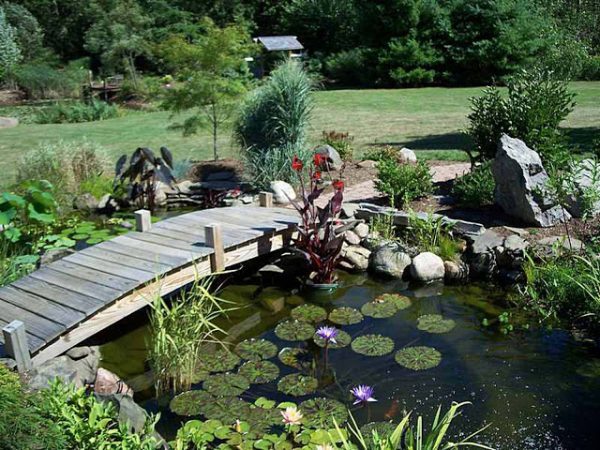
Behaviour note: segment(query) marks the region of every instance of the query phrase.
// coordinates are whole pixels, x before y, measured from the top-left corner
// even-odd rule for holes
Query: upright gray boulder
[[[523,141],[503,135],[499,144],[497,153],[492,165],[492,170],[496,184],[495,193],[495,201],[506,213],[519,219],[528,224],[544,227],[550,227],[569,220],[571,216],[547,194],[548,175],[543,167],[539,154],[527,147]]]
[[[600,165],[592,159],[585,159],[571,167],[572,172],[573,186],[570,187],[572,191],[567,200],[567,208],[570,214],[575,217],[580,218],[587,214],[593,216],[600,214]]]

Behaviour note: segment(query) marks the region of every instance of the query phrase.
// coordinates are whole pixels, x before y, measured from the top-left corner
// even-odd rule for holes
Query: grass
[[[465,154],[459,150],[469,145],[468,139],[460,132],[466,127],[466,116],[469,110],[469,98],[480,93],[482,88],[423,88],[395,90],[343,90],[318,92],[310,132],[312,143],[318,143],[323,130],[349,131],[354,137],[355,157],[359,157],[372,146],[386,144],[406,146],[417,151],[423,159],[465,160]],[[177,158],[209,159],[212,153],[211,137],[207,129],[197,136],[183,137],[180,132],[166,128],[174,121],[167,111],[145,113],[132,112],[123,117],[98,122],[74,124],[22,124],[15,128],[0,130],[0,167],[5,174],[14,172],[15,163],[23,153],[45,141],[89,139],[107,147],[112,157],[131,152],[140,145],[155,148],[165,145],[171,149]],[[571,85],[577,96],[577,107],[564,124],[574,144],[589,149],[593,139],[600,138],[600,82],[576,82]],[[224,129],[219,140],[223,157],[236,157],[237,151],[229,129]],[[1,116],[15,111],[0,108]]]

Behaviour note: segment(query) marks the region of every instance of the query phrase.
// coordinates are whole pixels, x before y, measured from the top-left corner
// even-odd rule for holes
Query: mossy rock
[[[212,373],[217,372],[225,372],[233,370],[242,361],[236,354],[225,348],[220,347],[216,349],[206,349],[202,351],[198,368]]]
[[[285,394],[298,397],[314,393],[318,387],[318,381],[316,378],[298,373],[287,375],[281,378],[278,383],[278,390]]]
[[[310,368],[312,364],[313,359],[311,353],[304,349],[298,348],[294,348],[286,347],[281,350],[278,355],[278,358],[284,365],[295,368],[299,370],[306,370]]]
[[[170,402],[169,407],[172,412],[180,416],[187,416],[185,417],[200,415],[202,412],[202,405],[210,402],[213,400],[213,396],[206,391],[198,390],[193,390],[191,391],[184,392],[174,397]]]
[[[252,384],[261,384],[268,383],[275,380],[279,375],[280,371],[277,365],[269,361],[260,360],[258,361],[249,361],[245,363],[239,368],[238,373],[246,379]]]
[[[318,397],[304,401],[299,406],[299,410],[304,414],[303,425],[313,428],[329,429],[335,426],[333,418],[340,427],[348,418],[348,412],[346,406],[342,403],[336,400],[322,397]]]
[[[396,306],[393,302],[383,300],[379,300],[375,299],[375,300],[365,304],[361,307],[361,311],[364,316],[366,316],[378,319],[387,318],[394,316],[398,310]]]
[[[303,321],[295,320],[288,320],[278,324],[275,329],[275,333],[280,339],[290,341],[304,341],[310,339],[316,331],[313,325]]]
[[[398,364],[409,369],[419,371],[434,368],[440,364],[442,357],[441,353],[433,347],[419,346],[412,347],[407,347],[400,350],[395,354],[395,359]]]
[[[444,319],[443,316],[436,314],[429,314],[421,316],[417,319],[417,328],[420,330],[425,331],[429,333],[439,334],[446,333],[452,330],[456,325],[454,320],[450,319]]]
[[[211,396],[212,400],[202,403],[199,408],[201,413],[206,419],[215,420],[219,420],[226,424],[234,424],[237,420],[244,421],[246,417],[250,414],[251,405],[243,400],[236,397],[217,397]]]
[[[394,305],[398,311],[403,310],[411,306],[412,302],[410,298],[399,294],[391,293],[387,293],[379,296],[374,300],[376,301],[390,303]]]
[[[352,339],[350,335],[342,330],[338,330],[338,334],[335,339],[336,342],[334,343],[330,341],[327,347],[331,349],[336,349],[343,348],[349,345]],[[313,337],[314,343],[320,347],[325,347],[326,343],[324,339],[319,336],[315,333]]]
[[[311,304],[305,304],[294,308],[291,312],[291,317],[296,320],[312,323],[316,323],[324,321],[327,317],[327,313],[325,309],[319,306]]]
[[[350,307],[341,307],[339,308],[333,309],[329,315],[329,320],[334,323],[338,325],[352,325],[360,323],[364,318],[361,312],[354,308]]]
[[[382,356],[391,353],[394,348],[394,343],[392,339],[376,334],[365,335],[360,336],[353,341],[351,345],[352,350],[357,353],[368,356]]]
[[[252,338],[243,341],[237,344],[235,348],[235,353],[243,359],[252,361],[256,361],[264,359],[269,359],[273,357],[277,354],[277,346],[273,343],[264,339],[256,339]]]
[[[237,396],[250,388],[249,381],[243,375],[232,373],[225,373],[221,374],[212,375],[203,382],[203,388],[208,392],[216,396]]]

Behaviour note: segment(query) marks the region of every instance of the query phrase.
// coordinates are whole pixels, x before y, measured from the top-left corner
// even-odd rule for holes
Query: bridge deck
[[[205,238],[205,226],[218,224],[221,230],[226,266],[231,266],[281,248],[289,238],[291,229],[298,221],[298,217],[293,211],[273,208],[230,207],[192,212],[155,223],[149,231],[143,232],[134,231],[81,251],[45,266],[5,287],[0,288],[0,329],[14,320],[21,320],[25,325],[29,350],[33,357],[34,364],[38,364],[64,351],[146,305],[152,296],[158,293],[165,295],[193,281],[196,276],[209,274],[211,270],[210,257],[214,251]],[[4,343],[1,334],[0,343]]]

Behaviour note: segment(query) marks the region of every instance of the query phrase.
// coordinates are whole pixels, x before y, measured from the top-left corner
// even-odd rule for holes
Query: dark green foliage
[[[5,13],[7,22],[14,28],[16,40],[22,57],[24,61],[30,61],[42,56],[44,52],[43,45],[43,32],[36,18],[23,6],[19,4],[11,2],[0,3]]]
[[[360,354],[368,356],[382,356],[391,353],[394,348],[394,343],[392,339],[376,334],[370,334],[357,337],[352,343],[351,346],[352,350]]]
[[[237,355],[225,348],[219,348],[215,350],[207,349],[203,351],[200,360],[200,367],[210,372],[221,372],[233,370],[241,361]]]
[[[305,304],[294,308],[291,312],[291,317],[294,319],[311,323],[316,323],[321,322],[327,318],[327,313],[325,309],[319,306],[311,304]]]
[[[297,320],[287,320],[277,325],[275,329],[275,334],[281,339],[291,341],[303,341],[311,338],[315,331],[315,327],[306,322]]]
[[[433,68],[441,59],[437,51],[429,43],[421,43],[417,40],[413,38],[394,38],[388,43],[388,47],[381,55],[379,60],[380,64],[389,67],[389,76],[397,86],[417,86],[433,83],[436,73]]]
[[[273,357],[277,354],[277,349],[276,345],[264,339],[248,339],[237,344],[235,348],[235,353],[242,358],[251,361],[256,361],[264,359],[269,359]]]
[[[42,61],[33,61],[22,64],[15,70],[15,80],[18,85],[26,94],[29,99],[39,99],[50,98],[56,96],[63,98],[71,98],[79,95],[81,86],[86,76],[89,65],[89,61],[86,57],[78,60],[73,60],[63,67],[58,67],[57,65]]]
[[[335,343],[329,341],[327,347],[331,349],[337,349],[347,347],[350,343],[352,339],[350,335],[343,330],[339,330],[337,335],[335,338]],[[313,337],[314,343],[320,347],[325,347],[326,341],[321,337],[316,334]]]
[[[395,358],[397,363],[409,369],[418,371],[421,370],[425,370],[433,368],[440,364],[442,355],[439,351],[431,347],[421,346],[417,346],[413,347],[407,347],[400,350],[396,353]]]
[[[36,115],[35,122],[40,124],[61,123],[77,123],[104,120],[119,116],[119,111],[118,107],[98,100],[94,100],[90,103],[82,103],[64,104],[60,103],[43,109]]]
[[[324,60],[324,74],[332,81],[342,86],[368,86],[374,83],[376,75],[376,69],[374,66],[376,62],[376,54],[374,50],[362,47],[358,47],[352,49],[346,50],[333,54]]]
[[[424,162],[420,161],[416,164],[399,164],[395,159],[389,158],[384,158],[379,161],[377,166],[378,174],[375,184],[378,191],[392,198],[396,207],[402,207],[406,204],[414,200],[425,196],[432,192],[432,183],[428,165]]]
[[[194,416],[200,414],[202,404],[210,402],[213,400],[212,395],[203,390],[194,390],[190,391],[184,392],[171,399],[169,406],[170,410],[174,413],[181,416]]]
[[[248,380],[242,375],[231,373],[225,373],[219,374],[212,375],[205,380],[203,384],[203,388],[212,395],[219,396],[236,396],[241,394],[250,387]]]
[[[311,353],[306,350],[307,349],[285,347],[280,351],[278,355],[278,359],[285,365],[295,368],[299,370],[307,370],[311,367],[312,363],[312,358]]]
[[[592,56],[587,59],[584,63],[582,69],[581,76],[580,74],[581,79],[585,80],[596,81],[600,81],[600,55],[598,56]]]
[[[319,397],[304,401],[299,405],[299,409],[304,413],[304,425],[315,428],[330,428],[334,426],[334,420],[340,426],[344,424],[348,418],[348,411],[345,405],[338,401],[327,398]]]
[[[333,309],[329,315],[329,320],[334,323],[340,325],[351,325],[359,323],[363,320],[363,316],[357,309],[349,307],[341,307],[339,308]]]
[[[454,180],[452,193],[458,204],[474,208],[494,204],[494,193],[495,183],[491,169],[491,164],[488,162],[476,167],[470,172]]]
[[[361,308],[361,312],[366,316],[374,318],[388,318],[393,316],[397,311],[396,306],[391,302],[382,300],[382,301],[375,300],[364,304]]]
[[[444,319],[443,316],[436,314],[429,314],[421,316],[417,319],[417,328],[420,330],[425,331],[429,333],[438,334],[446,333],[454,329],[455,325],[454,320],[450,319]]]
[[[318,385],[318,381],[316,378],[298,373],[284,376],[279,381],[277,387],[279,391],[285,394],[298,397],[310,394],[316,391]]]
[[[260,360],[258,361],[249,361],[245,363],[240,367],[238,372],[252,384],[261,384],[268,383],[275,380],[279,375],[280,372],[278,366],[271,362]]]

